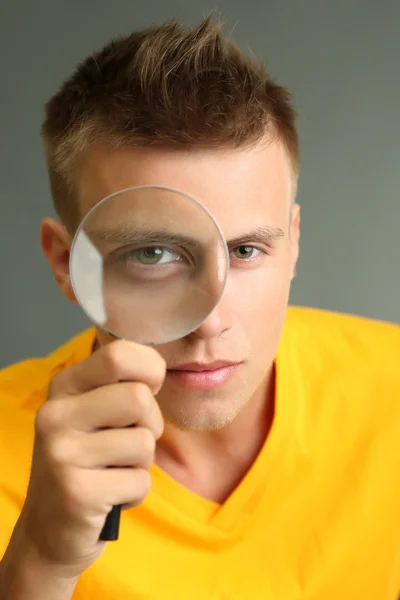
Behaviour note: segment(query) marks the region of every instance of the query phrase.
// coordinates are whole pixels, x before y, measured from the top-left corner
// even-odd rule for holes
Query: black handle
[[[120,519],[122,505],[115,505],[111,510],[107,516],[102,530],[99,537],[99,541],[114,541],[118,540],[119,533]],[[109,466],[106,468],[114,468],[113,466]],[[131,425],[127,427],[134,427]],[[106,427],[100,429],[107,429]]]
[[[102,530],[100,534],[99,540],[104,541],[115,541],[118,539],[119,533],[120,517],[122,505],[115,505],[112,509],[107,516],[105,523]]]

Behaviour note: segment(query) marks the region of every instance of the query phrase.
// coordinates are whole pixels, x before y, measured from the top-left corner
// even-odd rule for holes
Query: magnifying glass
[[[225,240],[219,225],[205,206],[191,195],[176,189],[157,185],[144,185],[125,189],[106,197],[92,208],[83,219],[74,237],[70,258],[70,276],[75,295],[81,307],[93,323],[116,338],[129,340],[148,345],[167,343],[183,337],[196,330],[218,304],[225,286],[229,265],[229,255]],[[118,539],[121,505],[117,505],[108,515],[99,539],[108,541]]]

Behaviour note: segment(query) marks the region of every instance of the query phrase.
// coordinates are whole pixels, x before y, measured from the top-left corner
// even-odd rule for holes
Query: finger
[[[141,503],[145,497],[149,492],[151,488],[152,480],[148,470],[142,469],[125,469],[118,468],[114,469],[109,469],[105,472],[97,472],[107,477],[99,479],[99,487],[103,487],[103,494],[106,490],[111,504],[110,509],[115,505],[124,504],[130,504],[135,506]]]
[[[99,349],[83,361],[65,369],[54,377],[49,388],[49,399],[65,395],[78,395],[99,387],[123,381],[140,381],[146,383],[154,394],[157,394],[161,387],[166,373],[166,365],[164,360],[158,352],[152,348],[124,340],[118,340]]]
[[[95,389],[76,397],[60,398],[44,404],[39,411],[36,420],[36,428],[39,434],[51,435],[60,430],[70,430],[78,432],[92,432],[99,429],[108,428],[121,428],[136,425],[147,428],[152,431],[157,440],[162,435],[164,424],[163,418],[158,404],[147,385],[139,383],[124,382]]]
[[[59,464],[72,466],[84,469],[104,468],[109,466],[118,467],[129,467],[149,469],[153,463],[156,444],[155,437],[149,429],[138,427],[126,429],[111,429],[83,435],[58,437],[53,443],[51,449],[51,458]]]
[[[116,505],[123,504],[133,506],[140,504],[151,489],[152,480],[148,470],[137,468],[113,468],[115,469],[83,470],[74,469],[70,474],[65,490],[66,497],[71,499],[71,510],[75,511],[88,508],[92,511],[107,513]]]

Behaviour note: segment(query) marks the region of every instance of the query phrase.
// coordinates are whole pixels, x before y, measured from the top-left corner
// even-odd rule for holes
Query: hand
[[[107,515],[114,505],[122,504],[124,509],[139,505],[150,491],[151,479],[148,471],[154,460],[156,441],[162,435],[164,425],[160,410],[154,397],[160,389],[165,376],[166,366],[161,356],[153,349],[125,341],[116,341],[97,351],[83,362],[66,369],[53,378],[49,387],[48,398],[38,411],[35,422],[35,437],[30,478],[25,502],[19,521],[19,527],[26,542],[43,562],[54,567],[57,572],[78,576],[100,556],[106,545],[99,537]]]

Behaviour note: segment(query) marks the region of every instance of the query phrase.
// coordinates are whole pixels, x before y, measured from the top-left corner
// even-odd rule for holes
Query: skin
[[[90,150],[82,167],[78,188],[81,215],[85,215],[101,199],[124,188],[139,185],[162,185],[177,188],[198,198],[211,212],[219,223],[229,246],[231,263],[227,284],[221,302],[195,332],[177,341],[156,346],[169,367],[193,361],[206,362],[222,359],[242,363],[231,380],[218,389],[203,391],[185,389],[167,374],[157,399],[166,422],[164,433],[157,445],[156,463],[174,478],[193,491],[214,501],[222,502],[238,484],[254,461],[266,439],[273,419],[275,387],[274,374],[274,359],[284,324],[291,283],[294,276],[299,250],[300,206],[293,201],[293,174],[283,142],[263,140],[250,148],[185,151],[177,151],[97,147]],[[69,277],[68,266],[71,238],[63,224],[51,218],[43,220],[41,231],[41,246],[60,288],[69,301],[76,302]],[[250,258],[239,258],[236,250],[229,245],[229,240],[246,235],[261,226],[279,228],[284,235],[266,244],[246,237],[246,247],[254,244],[255,250]],[[114,338],[98,329],[98,344],[109,344]]]

